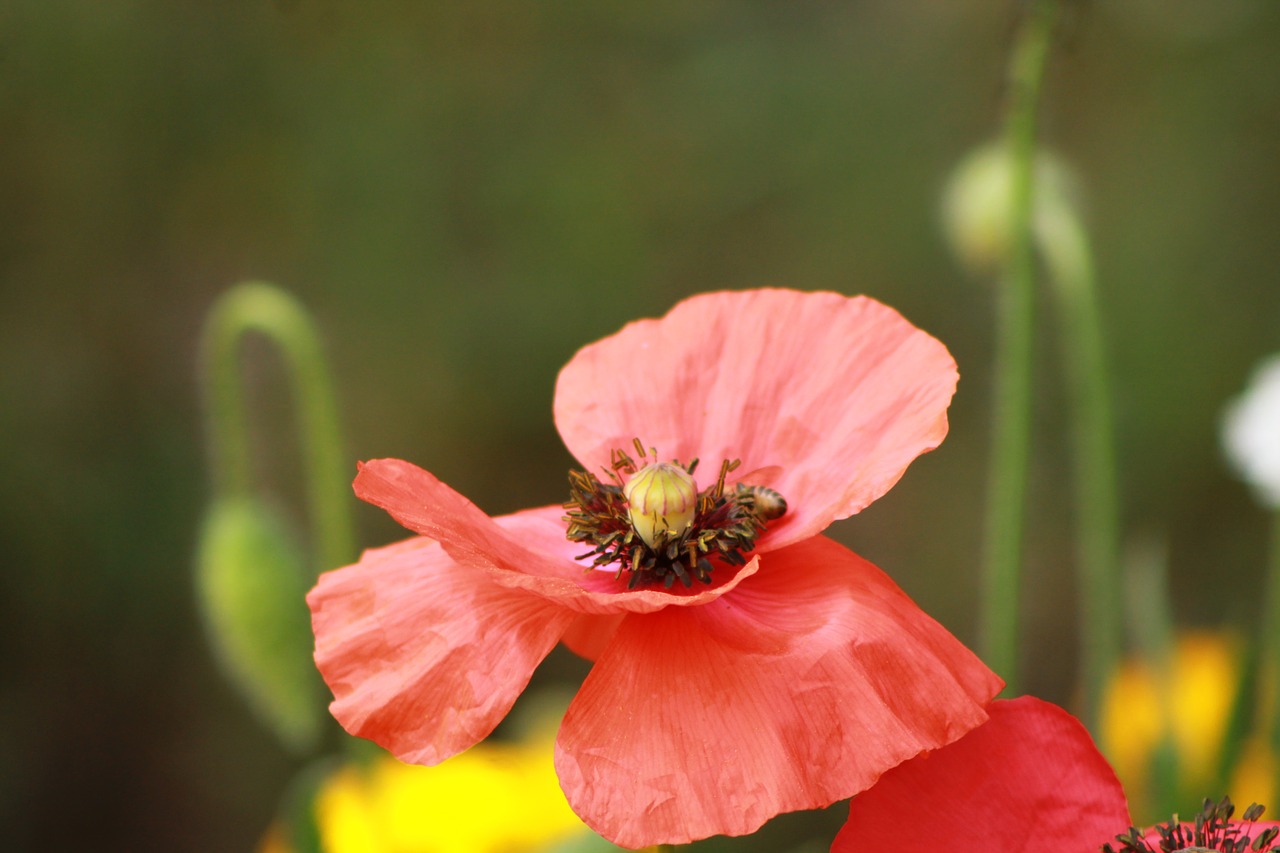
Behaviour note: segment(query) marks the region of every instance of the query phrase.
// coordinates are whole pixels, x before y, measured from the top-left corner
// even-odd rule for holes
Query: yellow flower
[[[1152,805],[1152,798],[1160,788],[1196,797],[1230,795],[1236,803],[1270,803],[1273,757],[1260,741],[1245,742],[1229,792],[1210,790],[1218,784],[1215,779],[1242,673],[1240,640],[1226,633],[1192,630],[1177,637],[1167,672],[1145,661],[1129,659],[1114,673],[1103,699],[1099,741],[1135,807],[1135,817],[1141,819],[1140,804]],[[1153,775],[1158,764],[1157,753],[1166,739],[1176,758],[1177,778],[1171,784],[1159,785]]]
[[[389,756],[380,756],[364,765],[346,764],[326,779],[313,801],[314,815],[324,853],[540,853],[591,833],[570,809],[559,787],[552,763],[554,731],[544,731],[529,740],[515,743],[485,742],[435,767],[408,766]],[[280,827],[274,827],[264,839],[258,853],[292,853]],[[598,850],[617,850],[601,840]]]
[[[1246,740],[1240,758],[1235,767],[1231,777],[1231,791],[1239,793],[1238,801],[1244,803],[1258,802],[1274,807],[1276,803],[1275,782],[1278,770],[1275,757],[1262,738],[1256,736]],[[1269,815],[1269,819],[1274,819],[1274,815]]]

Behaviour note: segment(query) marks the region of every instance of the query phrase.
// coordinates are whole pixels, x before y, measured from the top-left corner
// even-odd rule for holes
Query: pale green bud
[[[224,672],[258,714],[292,750],[302,751],[314,743],[326,711],[319,677],[312,659],[313,640],[305,597],[309,581],[302,556],[285,527],[268,506],[252,498],[217,500],[207,514],[197,555],[196,576],[198,598],[210,640]]]
[[[697,510],[698,492],[695,480],[686,470],[676,464],[662,462],[650,464],[634,474],[622,489],[628,502],[630,520],[636,532],[647,545],[653,549],[665,530],[671,536],[678,536],[693,524]]]
[[[942,204],[942,223],[946,238],[962,265],[972,273],[984,275],[997,271],[1007,263],[1011,242],[1012,160],[1004,143],[991,143],[976,149],[961,162],[947,185]],[[1033,179],[1033,229],[1038,240],[1044,240],[1055,218],[1071,211],[1073,191],[1068,171],[1059,159],[1043,151],[1037,154]]]

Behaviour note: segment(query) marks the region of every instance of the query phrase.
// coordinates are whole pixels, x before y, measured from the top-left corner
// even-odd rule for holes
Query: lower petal
[[[562,638],[562,643],[578,656],[590,661],[595,661],[604,651],[626,616],[621,614],[606,616],[600,616],[588,614],[580,614],[570,625]]]
[[[886,773],[877,785],[852,801],[849,820],[835,840],[831,853],[891,849],[898,853],[970,853],[1095,850],[1131,826],[1122,786],[1082,725],[1064,710],[1030,696],[991,704],[990,721],[943,750],[914,759]]]
[[[939,748],[986,721],[984,707],[1003,684],[960,643],[913,604],[881,571],[831,540],[819,537],[763,556],[760,571],[728,595],[698,608],[671,608],[651,614],[627,614],[565,715],[557,746],[557,770],[572,807],[595,831],[623,846],[686,842],[716,834],[747,835],[777,813],[825,806],[870,787],[883,772],[922,752]]]
[[[483,740],[505,716],[529,680],[536,666],[556,644],[575,614],[540,597],[492,583],[487,574],[457,565],[435,541],[422,537],[366,552],[357,565],[324,574],[308,596],[316,642],[315,662],[335,696],[330,711],[349,733],[375,741],[405,762],[433,765]]]
[[[378,459],[362,463],[354,484],[357,496],[387,510],[400,524],[437,542],[454,562],[486,574],[493,583],[542,597],[549,602],[585,613],[612,614],[630,611],[645,612],[669,606],[696,606],[724,594],[757,569],[754,561],[742,566],[722,566],[710,584],[668,589],[653,587],[628,588],[627,580],[619,578],[616,571],[593,570],[572,558],[587,546],[566,540],[562,505],[527,510],[498,518],[489,518],[480,509],[425,470],[399,459]]]

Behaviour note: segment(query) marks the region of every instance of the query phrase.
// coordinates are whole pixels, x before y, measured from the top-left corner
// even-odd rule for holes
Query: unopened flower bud
[[[697,511],[698,493],[695,480],[686,470],[676,464],[661,462],[648,465],[633,475],[623,488],[629,507],[629,515],[633,528],[645,543],[652,548],[666,530],[673,536],[678,536],[693,523]]]
[[[1005,144],[995,143],[982,146],[967,156],[957,168],[950,180],[943,199],[942,220],[946,237],[958,259],[972,273],[982,275],[992,273],[1008,262],[1012,221],[1012,189],[1013,161]],[[1074,210],[1072,179],[1063,163],[1048,152],[1039,151],[1035,159],[1033,228],[1038,241],[1046,239],[1045,230],[1053,218]]]
[[[198,598],[215,656],[232,682],[289,748],[300,752],[310,748],[321,733],[326,717],[323,690],[312,659],[313,639],[304,599],[309,583],[303,553],[272,506],[256,498],[224,498],[214,501],[206,516],[196,560]]]

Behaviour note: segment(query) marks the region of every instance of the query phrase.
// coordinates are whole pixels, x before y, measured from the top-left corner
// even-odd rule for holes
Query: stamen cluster
[[[716,560],[732,565],[743,565],[766,521],[785,512],[785,501],[774,491],[742,484],[726,489],[726,477],[740,465],[740,460],[723,461],[714,485],[697,493],[693,522],[678,529],[645,530],[653,542],[648,544],[636,529],[624,491],[627,480],[656,460],[656,448],[646,449],[638,439],[634,443],[637,457],[615,448],[603,481],[590,472],[574,471],[569,472],[570,498],[565,504],[568,540],[591,545],[591,549],[576,559],[592,558],[592,568],[616,564],[618,576],[630,572],[629,588],[659,583],[669,590],[677,579],[689,588],[695,579],[709,584]],[[687,464],[671,462],[692,477],[699,460],[695,458]]]
[[[1108,843],[1102,846],[1103,853],[1178,853],[1182,851],[1219,851],[1223,853],[1264,853],[1280,853],[1280,846],[1272,846],[1280,832],[1280,827],[1271,826],[1252,839],[1252,825],[1264,813],[1264,806],[1254,803],[1245,810],[1240,821],[1231,821],[1235,808],[1228,796],[1216,803],[1206,798],[1201,812],[1192,824],[1181,822],[1175,814],[1170,822],[1154,827],[1160,840],[1154,849],[1144,836],[1143,830],[1132,826],[1127,833],[1117,836],[1118,848]]]

